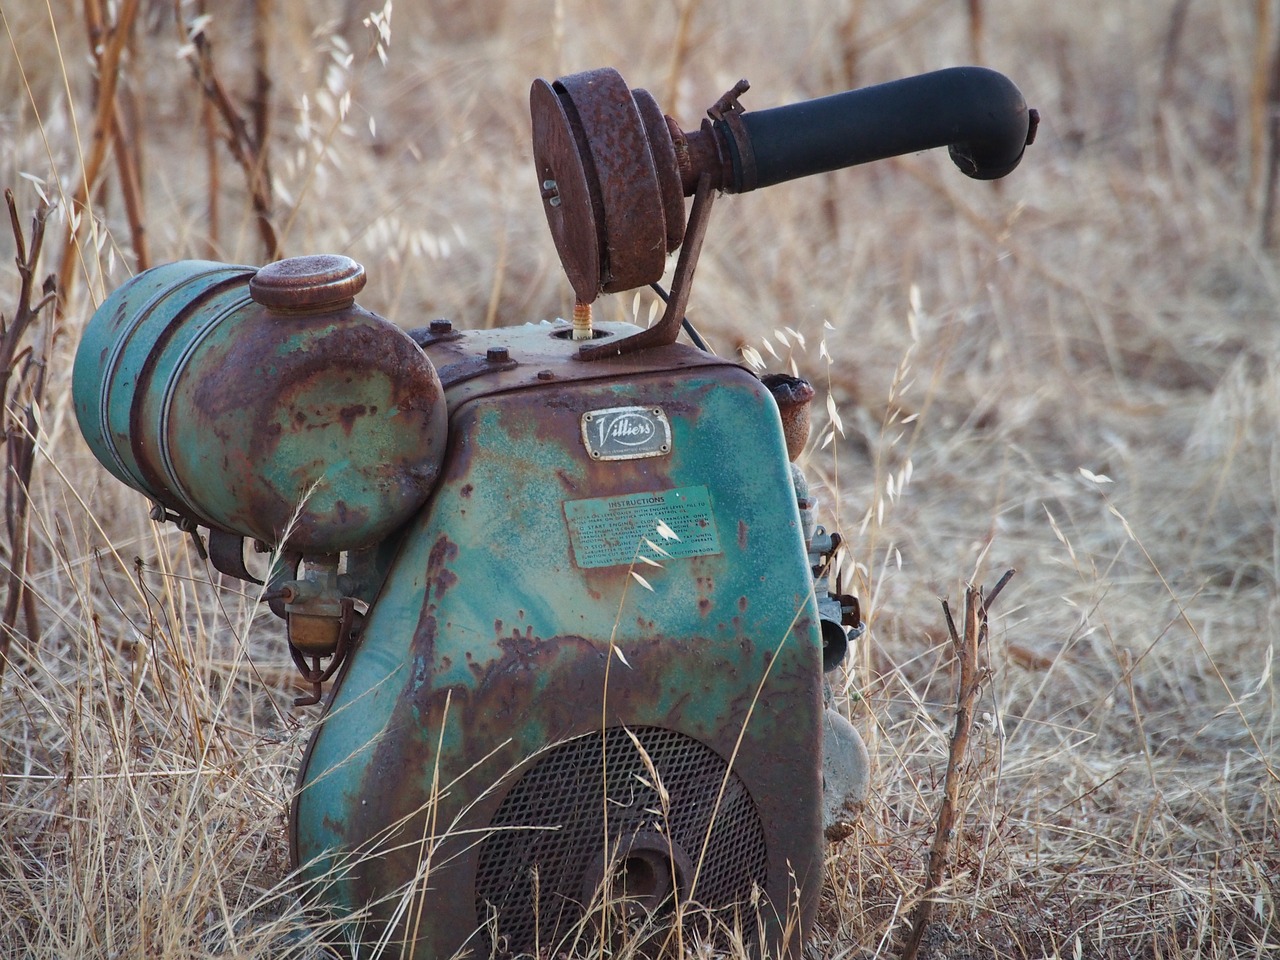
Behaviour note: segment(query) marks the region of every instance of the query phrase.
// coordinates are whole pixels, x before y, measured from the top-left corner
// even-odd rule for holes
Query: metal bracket
[[[738,98],[751,87],[747,79],[741,79],[714,104],[707,112],[710,118],[727,129],[729,145],[738,162],[734,165],[739,177],[730,192],[745,193],[755,189],[758,183],[757,167],[751,139],[742,120],[743,111]]]
[[[486,374],[514,369],[519,364],[514,359],[496,360],[487,357],[475,356],[442,366],[437,371],[441,383],[446,389],[460,383]]]
[[[436,343],[460,340],[463,335],[460,331],[456,330],[449,319],[440,318],[431,321],[429,327],[407,330],[408,335],[421,347],[425,348]]]
[[[664,314],[653,326],[619,340],[605,340],[589,342],[580,347],[577,356],[578,360],[589,361],[618,356],[654,346],[669,345],[677,340],[688,301],[694,272],[708,225],[712,205],[717,193],[708,174],[703,174],[700,178],[693,202]]]
[[[210,528],[208,538],[208,557],[215,569],[224,574],[257,585],[262,585],[263,581],[253,576],[247,569],[244,557],[244,537],[226,531]]]

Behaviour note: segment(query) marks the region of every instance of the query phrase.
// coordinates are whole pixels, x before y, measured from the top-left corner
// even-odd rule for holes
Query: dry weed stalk
[[[95,62],[98,68],[96,107],[89,152],[82,162],[81,172],[68,212],[68,227],[58,266],[57,289],[64,302],[71,289],[77,263],[81,263],[80,248],[80,231],[89,212],[90,195],[99,178],[109,145],[122,139],[116,94],[120,79],[126,44],[139,8],[139,0],[125,0],[112,24],[107,26],[96,3],[86,3],[86,21]],[[125,195],[129,197],[129,187],[125,185]]]
[[[1272,48],[1273,34],[1271,0],[1254,0],[1254,45],[1250,67],[1248,103],[1248,192],[1246,198],[1249,209],[1253,211],[1263,174],[1268,125],[1267,120],[1268,105],[1273,102],[1271,75],[1274,69]]]
[[[692,23],[699,6],[699,0],[681,0],[679,7],[678,24],[672,49],[666,84],[666,96],[665,103],[674,104],[678,102],[680,82],[686,66],[690,52],[695,43],[692,33]]]
[[[225,140],[233,157],[244,172],[265,258],[272,261],[283,258],[283,250],[275,224],[272,185],[267,159],[267,147],[270,76],[266,63],[268,47],[264,33],[255,32],[255,88],[251,103],[251,123],[241,114],[215,70],[211,44],[202,27],[192,31],[189,40],[194,51],[188,61],[206,100],[222,119],[225,126]],[[214,206],[212,191],[216,185],[216,179],[211,184],[210,208]],[[261,10],[268,6],[259,0]]]
[[[915,960],[929,923],[935,901],[934,896],[945,880],[948,857],[965,780],[965,762],[971,730],[974,723],[975,707],[985,673],[979,664],[979,651],[987,636],[989,609],[1015,572],[1009,569],[999,580],[989,596],[984,599],[982,587],[970,584],[966,587],[963,636],[959,634],[946,599],[942,604],[958,668],[955,727],[951,739],[942,800],[929,857],[925,888],[913,914],[910,933],[903,949],[902,960]]]
[[[967,0],[968,24],[968,36],[971,60],[978,65],[983,62],[984,14],[982,0]]]
[[[1252,157],[1261,158],[1263,147],[1263,124],[1265,119],[1265,149],[1266,153],[1265,174],[1261,174],[1263,182],[1263,197],[1261,215],[1261,237],[1263,246],[1270,248],[1274,243],[1274,223],[1277,179],[1280,175],[1280,43],[1268,47],[1272,40],[1271,29],[1264,38],[1260,24],[1258,44],[1258,61],[1255,66],[1254,89],[1262,88],[1265,92],[1265,104],[1256,107],[1252,115],[1257,118],[1256,144]],[[1250,181],[1251,188],[1257,182],[1255,178]],[[1250,200],[1255,195],[1251,189]]]
[[[141,137],[129,133],[122,122],[118,102],[108,103],[111,146],[116,163],[122,200],[130,229],[131,241],[137,268],[145,271],[151,264],[144,211],[140,169]],[[123,24],[118,20],[114,27],[108,28],[105,21],[105,13],[101,0],[85,0],[85,21],[90,50],[100,79],[103,75],[105,44],[119,37],[126,41],[131,34],[132,23]]]
[[[6,596],[0,627],[0,682],[2,686],[10,646],[20,607],[25,614],[28,640],[34,642],[39,632],[34,596],[27,586],[28,559],[29,491],[34,467],[35,441],[39,427],[38,410],[43,399],[51,335],[44,337],[39,351],[22,342],[42,311],[56,299],[55,278],[51,275],[43,282],[41,298],[33,303],[35,275],[42,248],[49,207],[42,202],[33,218],[29,247],[25,240],[13,192],[6,188],[5,197],[17,251],[16,262],[21,281],[16,310],[10,323],[0,314],[0,396],[5,404],[3,441],[8,458],[5,487],[5,516],[9,547]]]
[[[837,89],[853,89],[857,86],[860,58],[862,48],[858,38],[864,14],[864,0],[855,0],[849,6],[846,12],[838,21],[833,30],[837,44],[837,54],[838,66],[833,72],[834,76],[832,86]]]

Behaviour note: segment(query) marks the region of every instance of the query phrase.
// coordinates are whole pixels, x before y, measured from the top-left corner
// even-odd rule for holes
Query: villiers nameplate
[[[671,450],[671,428],[665,413],[660,407],[626,406],[589,411],[582,416],[581,425],[584,444],[591,458],[597,460],[625,460],[668,455]]]

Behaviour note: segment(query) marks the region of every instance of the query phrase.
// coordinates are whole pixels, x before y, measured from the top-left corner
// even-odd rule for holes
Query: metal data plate
[[[624,406],[589,411],[582,416],[581,425],[584,444],[592,459],[605,461],[638,459],[668,455],[671,450],[671,427],[664,411],[660,407]]]
[[[699,485],[681,488],[563,502],[576,565],[583,569],[632,564],[645,540],[660,542],[667,557],[673,559],[715,555],[723,552],[712,510],[710,494],[706,486]],[[660,524],[664,524],[674,537],[659,535]]]

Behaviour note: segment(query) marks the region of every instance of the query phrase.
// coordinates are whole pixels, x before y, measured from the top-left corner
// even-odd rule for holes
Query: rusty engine
[[[261,597],[286,621],[290,654],[325,705],[299,769],[290,822],[292,855],[312,903],[347,919],[347,944],[403,944],[415,957],[562,955],[579,943],[642,944],[651,952],[739,938],[768,954],[797,954],[817,910],[825,836],[852,814],[866,789],[867,753],[850,722],[825,706],[824,681],[862,625],[857,601],[828,576],[840,537],[815,523],[815,502],[795,461],[807,439],[810,385],[788,375],[758,376],[708,350],[684,314],[714,199],[871,160],[945,145],[964,174],[990,180],[1011,172],[1034,136],[1037,117],[1006,77],[982,68],[955,68],[789,106],[744,112],[742,81],[713,105],[697,130],[687,132],[610,68],[533,83],[531,102],[536,187],[576,303],[571,320],[467,331],[441,319],[408,331],[356,305],[364,268],[344,256],[304,256],[256,268],[190,260],[154,267],[117,289],[91,319],[75,360],[76,417],[94,453],[113,475],[152,500],[154,520],[179,524],[222,573],[256,583],[245,562],[246,538],[274,557]],[[664,297],[666,312],[648,328],[591,318],[597,296],[651,285]],[[656,286],[678,250],[669,293]]]

